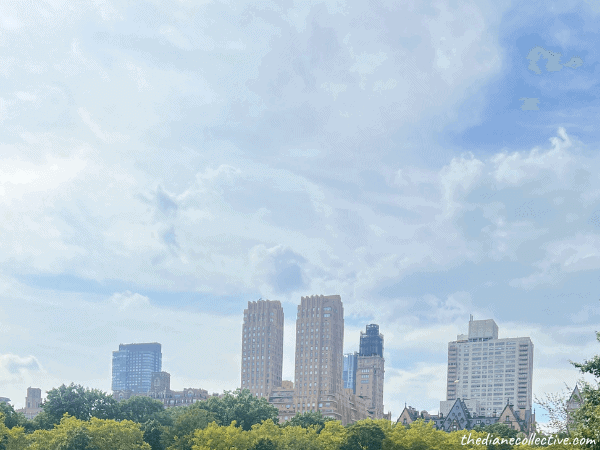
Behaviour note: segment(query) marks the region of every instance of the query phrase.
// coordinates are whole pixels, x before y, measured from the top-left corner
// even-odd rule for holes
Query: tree
[[[63,450],[151,450],[149,445],[143,439],[139,424],[129,421],[118,422],[113,420],[100,419],[93,417],[88,421],[83,421],[66,414],[52,430],[37,430],[28,437],[29,445],[26,450],[46,450],[50,449]]]
[[[66,439],[58,445],[57,450],[96,450],[96,448],[91,446],[91,440],[88,433],[86,429],[82,427],[78,427],[67,431],[67,439]]]
[[[95,417],[92,417],[86,427],[89,433],[91,440],[91,445],[99,450],[151,450],[150,445],[143,440],[143,434],[139,424],[126,420],[118,422],[114,420],[99,419]]]
[[[234,421],[245,431],[249,431],[254,424],[259,424],[265,420],[272,419],[276,424],[278,421],[278,412],[277,408],[269,404],[266,398],[258,398],[252,395],[250,391],[237,389],[235,392],[226,391],[222,398],[212,397],[205,401],[194,404],[212,413],[219,424],[227,426]]]
[[[250,439],[250,433],[245,431],[234,422],[226,426],[219,426],[214,422],[204,429],[198,430],[194,433],[193,440],[193,450],[219,450],[242,449],[247,449],[251,446]]]
[[[479,431],[503,438],[516,438],[520,431],[515,430],[509,426],[503,423],[495,423],[482,427],[476,427],[475,430]]]
[[[278,448],[277,446],[271,439],[267,438],[262,438],[254,444],[251,448],[251,450],[277,450]]]
[[[592,374],[596,378],[600,378],[600,355],[596,355],[590,360],[585,360],[584,363],[578,363],[571,361],[570,362],[583,373],[588,373]],[[600,343],[600,332],[596,332],[596,338]]]
[[[319,432],[317,440],[319,449],[324,450],[339,450],[343,443],[345,442],[346,438],[347,429],[343,427],[340,421],[334,420],[329,420],[324,423],[323,429]]]
[[[148,443],[152,450],[164,450],[165,446],[163,442],[163,435],[164,433],[163,428],[159,421],[155,419],[153,419],[144,423],[141,428],[143,433],[143,437],[144,441]]]
[[[118,418],[121,420],[130,420],[141,424],[153,419],[157,419],[164,414],[164,407],[162,402],[148,397],[140,396],[135,396],[117,403],[118,408]]]
[[[341,445],[341,450],[380,450],[382,447],[382,443],[385,438],[385,433],[378,423],[370,419],[366,419],[355,423],[348,427],[346,441]]]
[[[191,450],[193,443],[193,438],[195,430],[201,430],[207,428],[211,423],[216,421],[215,415],[200,406],[204,402],[200,402],[187,406],[183,406],[170,409],[174,411],[169,411],[173,416],[173,425],[165,428],[163,439],[164,446],[173,450]]]
[[[578,383],[583,387],[580,389],[581,405],[578,410],[573,413],[574,429],[572,435],[578,438],[594,439],[596,443],[585,446],[584,448],[600,449],[600,386],[597,381],[593,384],[582,380]],[[570,362],[583,373],[588,373],[592,375],[596,378],[600,378],[600,355],[595,355],[591,360],[587,360],[582,363]],[[596,332],[596,339],[600,342],[600,333]]]
[[[0,414],[4,414],[4,423],[7,428],[11,429],[17,426],[23,426],[26,422],[26,418],[22,413],[18,413],[14,410],[13,406],[7,403],[0,402]]]
[[[569,413],[567,406],[572,390],[569,386],[565,384],[566,389],[558,393],[547,393],[541,398],[534,396],[534,401],[547,411],[550,421],[548,425],[550,431],[554,433],[559,433],[563,434],[568,432]]]
[[[34,419],[27,421],[25,425],[25,428],[28,433],[31,433],[36,430],[48,430],[52,429],[55,423],[46,411],[42,410],[41,412],[34,417]]]
[[[284,427],[291,426],[299,426],[305,428],[312,426],[316,427],[317,433],[320,433],[324,427],[326,422],[335,420],[329,417],[324,417],[320,411],[308,411],[302,414],[298,413],[292,419],[288,421],[283,424]]]
[[[86,421],[93,417],[104,419],[113,419],[117,417],[118,411],[117,403],[111,396],[97,389],[87,389],[82,386],[71,383],[69,386],[63,385],[58,388],[52,389],[48,391],[46,400],[42,406],[50,422],[54,424],[58,424],[65,413],[78,419]]]

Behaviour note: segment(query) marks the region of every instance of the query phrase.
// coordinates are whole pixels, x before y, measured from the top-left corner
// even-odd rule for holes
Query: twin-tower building
[[[383,418],[383,392],[384,376],[383,335],[379,334],[379,325],[368,325],[365,333],[361,333],[359,353],[344,356],[343,350],[344,330],[344,313],[340,295],[302,297],[297,311],[295,361],[295,382],[282,380],[284,315],[280,301],[262,300],[248,303],[248,308],[244,310],[242,344],[241,387],[249,390],[254,396],[266,398],[278,408],[280,422],[288,420],[298,413],[320,410],[323,415],[339,420],[344,424],[367,418]]]

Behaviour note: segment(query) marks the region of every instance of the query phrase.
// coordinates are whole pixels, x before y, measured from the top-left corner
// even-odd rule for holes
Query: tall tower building
[[[384,365],[385,361],[383,357],[384,340],[383,335],[379,333],[379,326],[375,324],[371,324],[366,326],[366,332],[361,332],[356,377],[356,394],[364,398],[368,399],[368,411],[370,416],[375,419],[379,419],[383,418],[384,410],[383,400],[384,378]]]
[[[498,339],[498,327],[493,320],[475,320],[470,316],[468,335],[458,335],[456,340],[448,343],[447,404],[453,403],[458,397],[462,400],[471,400],[476,415],[492,416],[501,412],[507,403],[516,406],[519,410],[532,411],[532,401],[533,343],[529,337],[506,338]]]
[[[135,344],[119,344],[119,350],[113,352],[112,365],[112,391],[119,391],[128,390],[134,393],[146,393],[150,390],[152,373],[161,371],[162,361],[161,344],[157,343],[139,343]]]
[[[241,385],[242,389],[249,389],[253,395],[260,397],[268,397],[273,388],[281,386],[282,380],[284,314],[280,301],[261,300],[253,302],[248,302],[248,308],[244,310],[244,318],[242,334],[242,352]]]
[[[302,413],[309,410],[316,410],[322,407],[326,407],[330,402],[326,402],[324,406],[319,406],[320,402],[325,396],[338,394],[343,388],[343,344],[344,328],[343,307],[340,295],[319,296],[301,297],[301,303],[298,307],[296,330],[295,379],[294,387],[295,391],[296,413]]]

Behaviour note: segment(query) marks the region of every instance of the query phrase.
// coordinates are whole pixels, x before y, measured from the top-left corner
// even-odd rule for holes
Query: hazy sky
[[[248,300],[280,299],[285,311],[284,379],[293,379],[295,311],[302,295],[340,294],[345,308],[345,351],[358,350],[360,329],[377,322],[385,338],[385,408],[397,417],[405,403],[434,412],[445,398],[447,343],[466,331],[469,318],[496,320],[502,337],[530,336],[534,343],[534,394],[555,391],[579,378],[567,359],[579,361],[600,352],[594,335],[600,318],[600,170],[599,7],[597,2],[423,1],[222,1],[2,0],[0,12],[0,393],[21,407],[28,385],[47,390],[69,381],[110,391],[111,353],[121,343],[158,341],[163,345],[163,369],[171,373],[173,388],[196,387],[217,391],[239,387],[242,317]]]

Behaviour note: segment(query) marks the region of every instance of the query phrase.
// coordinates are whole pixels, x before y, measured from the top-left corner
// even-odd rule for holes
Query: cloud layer
[[[597,350],[592,327],[600,313],[594,295],[600,261],[600,164],[595,141],[578,138],[595,109],[574,93],[594,90],[594,40],[556,24],[531,55],[518,36],[507,42],[504,36],[527,25],[510,18],[535,16],[503,2],[288,2],[66,1],[54,0],[22,8],[19,0],[0,4],[0,128],[0,285],[0,334],[8,343],[0,358],[0,383],[17,403],[31,384],[47,389],[70,380],[109,390],[111,353],[120,343],[155,341],[163,343],[164,368],[172,373],[174,386],[183,381],[212,390],[232,389],[238,384],[241,318],[246,302],[261,297],[282,300],[286,313],[286,377],[292,377],[293,323],[300,295],[341,294],[346,314],[346,350],[356,350],[360,330],[369,322],[378,323],[386,338],[387,381],[385,403],[396,415],[407,401],[420,409],[435,410],[444,396],[442,376],[448,341],[465,332],[469,314],[497,320],[503,336],[530,335],[536,344],[534,393],[558,388],[578,375],[567,362],[587,358]],[[521,98],[524,110],[557,105],[554,95],[570,95],[548,122],[508,104]],[[491,128],[489,111],[509,108],[540,122],[505,120]],[[512,87],[523,73],[534,78],[534,90],[493,91],[498,79]],[[549,60],[542,78],[527,68],[527,57],[541,72],[543,58]],[[491,144],[480,147],[474,137],[480,125]],[[460,146],[444,138],[449,133],[463,137]],[[560,54],[582,55],[560,65]],[[511,146],[502,145],[504,133],[512,136]]]

